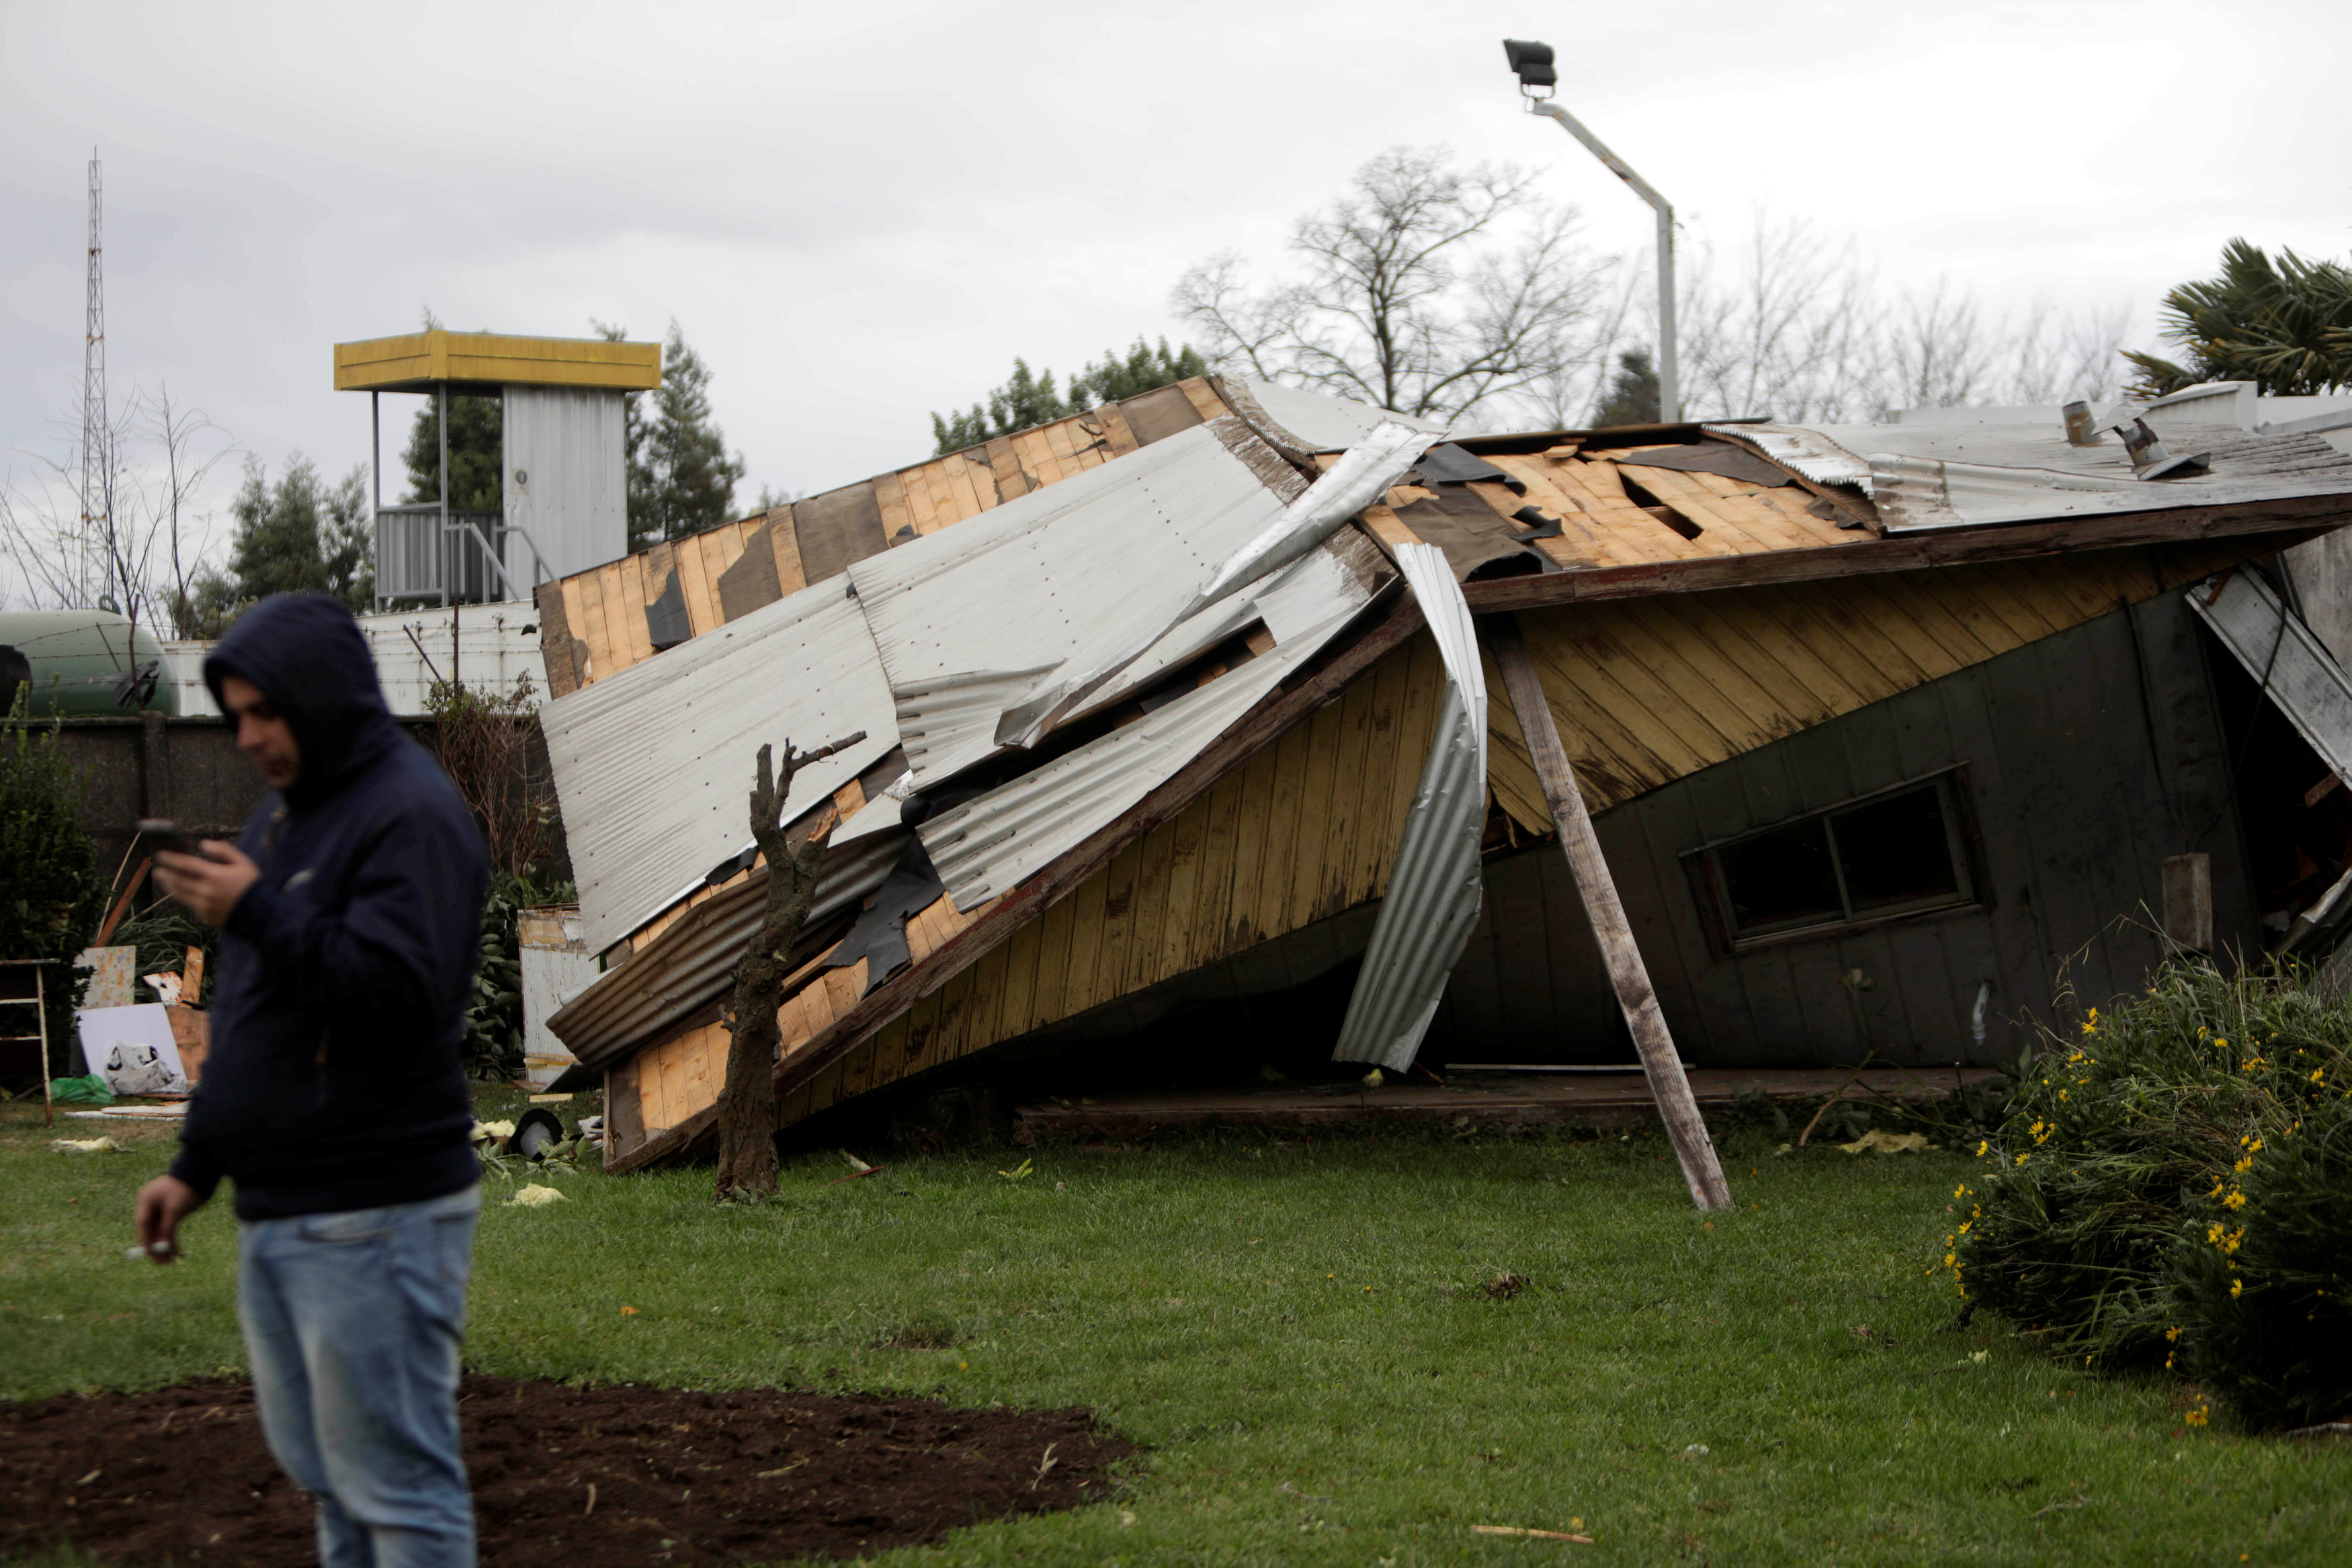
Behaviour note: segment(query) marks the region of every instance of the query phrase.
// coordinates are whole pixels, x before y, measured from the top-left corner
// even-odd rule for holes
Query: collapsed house
[[[1751,1066],[2011,1061],[2063,967],[2082,995],[2108,995],[2174,947],[2249,947],[2348,912],[2346,809],[2334,737],[2352,735],[2352,688],[2252,563],[2352,519],[2352,461],[2315,438],[2171,424],[2162,434],[2189,461],[2153,479],[2116,438],[2077,446],[2060,427],[1689,425],[1458,438],[1370,409],[1259,382],[1191,380],[541,586],[547,736],[597,976],[550,1023],[606,1096],[610,1168],[641,1168],[711,1139],[729,1036],[719,1010],[765,891],[743,812],[759,746],[847,744],[795,777],[784,819],[833,837],[781,1010],[780,1124],[877,1093],[1118,1037],[1192,1007],[1341,982],[1331,1027],[1342,1056],[1398,1065],[1439,1048],[1488,1061],[1624,1061],[1624,1028],[1513,708],[1490,670],[1502,617],[1524,638],[1675,1038],[1692,1062]]]

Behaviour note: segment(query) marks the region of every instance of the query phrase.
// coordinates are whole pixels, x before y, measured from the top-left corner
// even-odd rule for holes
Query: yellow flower
[[[1963,1221],[1958,1228],[1958,1234],[1966,1235],[1971,1228],[1972,1221]]]
[[[2201,1404],[2199,1408],[2186,1413],[2184,1419],[2187,1424],[2193,1427],[2201,1427],[2207,1426],[2210,1416],[2210,1407]]]
[[[2242,1190],[2234,1189],[2222,1200],[2224,1207],[2234,1211],[2242,1207],[2247,1200]]]
[[[2168,1342],[2177,1342],[2182,1332],[2181,1327],[2175,1325],[2166,1330],[2166,1337]]]
[[[2325,1080],[2324,1074],[2325,1069],[2315,1069],[2310,1075],[2309,1082],[2315,1083],[2324,1083]]]
[[[1983,1157],[1988,1154],[1990,1147],[1989,1140],[1980,1140],[1979,1147],[1976,1152],[1979,1157]]]
[[[2234,1163],[2233,1170],[2239,1173],[2243,1173],[2249,1170],[2253,1163],[2252,1157],[2250,1154]]]
[[[2066,1101],[2070,1098],[2070,1091],[2062,1088],[2059,1097],[2062,1102]]]
[[[1956,1254],[1948,1252],[1944,1260],[1944,1266],[1948,1268],[1953,1267],[1957,1261]]]
[[[2027,1163],[2031,1154],[2021,1153],[2016,1156],[2015,1164],[2020,1166]]]
[[[2214,1186],[2209,1193],[2208,1197],[2213,1197],[2220,1196],[2226,1182],[2226,1178],[2218,1178]]]
[[[2233,1280],[2230,1294],[2233,1300],[2241,1296],[2242,1289],[2242,1280]]]

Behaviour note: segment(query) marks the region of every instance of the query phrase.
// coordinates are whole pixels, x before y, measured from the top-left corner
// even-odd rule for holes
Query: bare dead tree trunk
[[[739,967],[726,1023],[731,1036],[718,1111],[719,1150],[714,1198],[773,1195],[777,1189],[775,1061],[780,1037],[778,1015],[793,948],[811,910],[833,823],[823,820],[794,847],[779,818],[798,769],[864,738],[862,732],[810,753],[796,753],[787,739],[781,779],[773,777],[771,747],[763,745],[758,753],[756,786],[750,798],[750,827],[767,866],[767,894],[762,920]]]

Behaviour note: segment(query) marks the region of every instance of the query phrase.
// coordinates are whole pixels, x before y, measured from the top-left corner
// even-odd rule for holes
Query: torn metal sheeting
[[[1342,455],[1255,537],[1249,539],[1209,577],[1179,619],[1231,594],[1310,551],[1368,506],[1382,499],[1418,459],[1429,441],[1425,432],[1401,423],[1384,422]]]
[[[767,880],[763,870],[686,912],[626,962],[606,970],[548,1018],[548,1027],[589,1069],[603,1070],[677,1028],[694,1013],[724,996],[743,953],[763,920]],[[882,887],[912,840],[906,831],[893,829],[845,845],[830,845],[808,921],[814,924],[829,918]]]
[[[1830,438],[1810,428],[1757,423],[1753,424],[1709,424],[1702,427],[1706,434],[1751,450],[1817,485],[1854,486],[1868,494],[1872,476],[1867,462]]]
[[[2054,421],[2049,426],[2011,424],[1896,424],[1805,427],[1780,425],[1706,426],[1708,434],[1748,446],[1817,484],[1850,486],[1871,497],[1889,534],[2192,507],[2230,505],[2339,492],[2352,475],[2352,460],[2315,436],[2263,436],[2223,426],[2171,426],[2166,434],[2181,450],[2210,455],[2210,471],[2151,480],[2135,474],[2123,444],[2110,441],[2077,447]]]
[[[1429,754],[1401,838],[1397,857],[1333,1056],[1334,1061],[1373,1062],[1394,1071],[1411,1065],[1478,916],[1483,889],[1479,852],[1487,802],[1487,701],[1482,660],[1471,612],[1443,552],[1431,546],[1404,545],[1396,553],[1442,656],[1447,682]]]
[[[544,705],[541,715],[578,884],[586,945],[602,952],[698,886],[711,866],[742,847],[754,758],[761,744],[814,747],[863,729],[867,739],[795,775],[784,809],[787,821],[808,811],[898,744],[892,697],[861,609],[836,579],[789,596],[653,658]]]
[[[1202,583],[1198,592],[1162,619],[1139,622],[1145,630],[1089,664],[1072,664],[1073,674],[1042,685],[1021,702],[1007,705],[993,733],[1000,745],[1034,747],[1047,730],[1082,710],[1164,641],[1183,635],[1180,629],[1248,587],[1315,551],[1366,507],[1381,498],[1409,466],[1427,441],[1427,434],[1395,422],[1384,422],[1312,484],[1298,491],[1267,525],[1238,547]]]
[[[918,830],[957,908],[967,913],[1028,878],[1123,814],[1213,742],[1354,617],[1340,615],[1138,719],[923,823]]]
[[[2249,567],[2188,590],[2188,601],[2325,764],[2340,779],[2352,779],[2352,680],[2299,616],[2287,612],[2259,573]]]
[[[1037,687],[1039,668],[1094,669],[1129,647],[1139,626],[1168,627],[1188,594],[1224,559],[1281,514],[1284,503],[1236,446],[1254,443],[1268,465],[1281,461],[1234,420],[1223,419],[1187,430],[906,547],[854,564],[849,572],[893,690],[932,695],[920,736],[907,741],[918,788],[926,788],[997,753],[998,715]],[[954,704],[940,704],[941,682],[958,682]],[[1000,693],[992,709],[978,701],[982,689]]]
[[[1449,434],[1444,423],[1382,410],[1346,399],[1244,377],[1227,376],[1221,382],[1231,399],[1253,425],[1264,420],[1275,427],[1267,432],[1268,437],[1302,454],[1344,450],[1361,443],[1381,423],[1394,422],[1423,431],[1437,440]]]

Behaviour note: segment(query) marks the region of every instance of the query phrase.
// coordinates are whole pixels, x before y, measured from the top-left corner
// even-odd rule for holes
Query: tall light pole
[[[1552,47],[1540,42],[1505,39],[1507,59],[1518,78],[1531,113],[1551,117],[1653,207],[1656,214],[1658,280],[1660,422],[1676,423],[1681,418],[1678,394],[1674,256],[1674,220],[1672,204],[1566,110],[1549,98],[1548,90],[1558,84]]]

